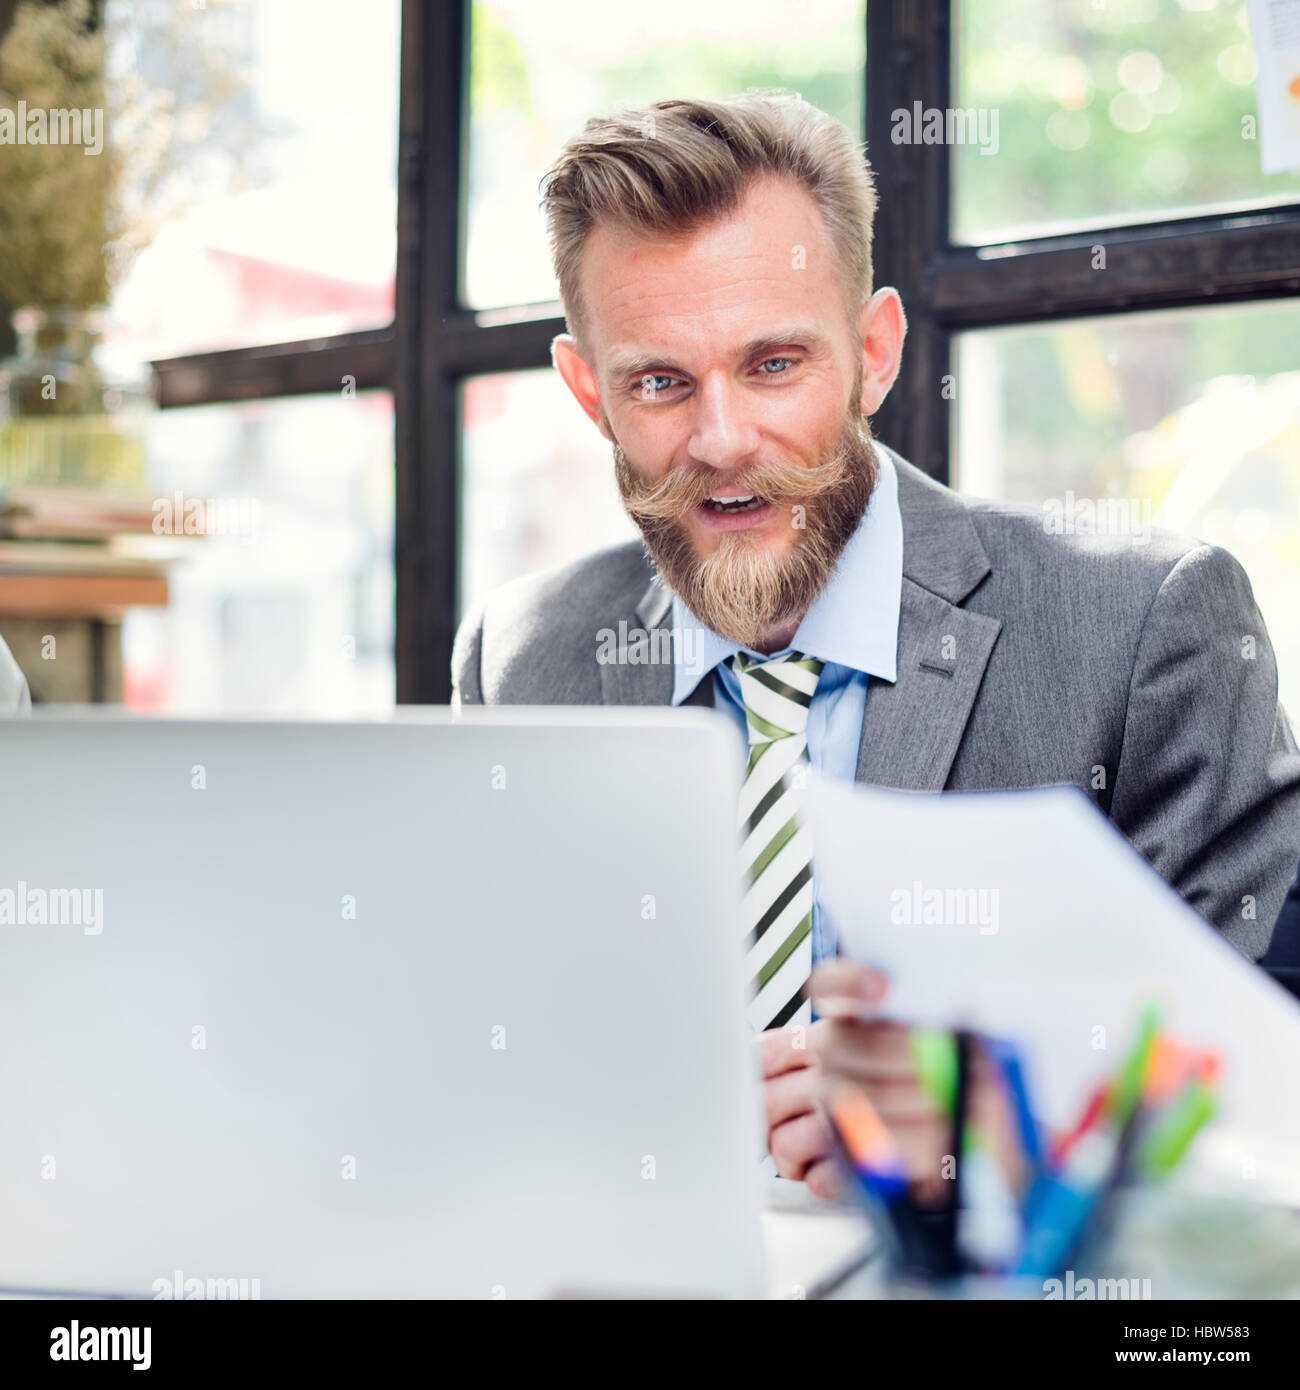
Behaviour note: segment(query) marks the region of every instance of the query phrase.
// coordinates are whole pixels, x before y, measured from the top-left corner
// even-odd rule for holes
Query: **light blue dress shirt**
[[[876,448],[879,477],[864,517],[846,546],[832,578],[805,615],[789,648],[772,654],[757,653],[702,626],[675,594],[672,600],[674,671],[673,705],[681,705],[707,676],[713,675],[715,707],[733,717],[743,749],[748,750],[748,733],[738,679],[728,663],[739,649],[761,661],[798,652],[825,662],[809,711],[807,737],[809,764],[820,772],[851,781],[855,778],[870,675],[892,683],[896,680],[902,575],[903,541],[896,471],[884,448]],[[833,954],[836,948],[822,908],[814,860],[813,959]]]

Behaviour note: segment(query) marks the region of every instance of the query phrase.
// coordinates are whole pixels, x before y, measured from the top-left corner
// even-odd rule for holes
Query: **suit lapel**
[[[604,704],[631,705],[671,705],[674,677],[671,640],[671,593],[655,576],[646,588],[636,606],[634,623],[629,623],[621,614],[613,629],[619,634],[617,661],[600,663],[601,697]]]
[[[963,500],[891,452],[899,478],[899,503],[903,521],[904,559],[900,614],[897,680],[892,684],[872,678],[869,684],[856,772],[857,782],[909,790],[940,791],[945,786],[1001,626],[1000,620],[958,607],[992,570]]]
[[[915,791],[939,791],[944,788],[1002,622],[961,609],[905,578],[902,585],[897,680],[892,683],[870,679],[856,773],[857,782]]]

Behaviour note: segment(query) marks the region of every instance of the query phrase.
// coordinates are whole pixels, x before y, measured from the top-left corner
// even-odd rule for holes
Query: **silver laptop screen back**
[[[732,729],[708,712],[533,712],[367,725],[221,724],[56,719],[0,724],[0,1056],[0,1286],[159,1296],[196,1280],[254,1280],[260,1296],[534,1296],[566,1291],[752,1294],[760,1289],[757,1167],[761,1128],[743,1009],[733,809],[741,767]]]

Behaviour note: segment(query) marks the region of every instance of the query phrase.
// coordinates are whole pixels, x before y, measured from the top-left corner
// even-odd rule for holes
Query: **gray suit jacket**
[[[904,548],[897,681],[869,683],[856,777],[860,783],[922,791],[1000,789],[1072,783],[1086,791],[1164,878],[1252,960],[1262,956],[1300,855],[1300,752],[1278,701],[1275,658],[1245,572],[1224,550],[1154,530],[1144,547],[1127,537],[1048,534],[1040,510],[962,496],[934,482],[891,451],[897,467]],[[671,598],[635,541],[502,587],[464,617],[453,653],[454,700],[465,704],[668,705],[673,683],[673,665],[600,662],[601,630],[668,628]],[[705,680],[695,702],[711,703],[713,682]]]

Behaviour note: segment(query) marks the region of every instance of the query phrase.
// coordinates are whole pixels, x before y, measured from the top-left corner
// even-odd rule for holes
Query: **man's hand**
[[[923,1091],[909,1048],[907,1025],[872,1016],[888,994],[888,977],[843,957],[830,957],[819,963],[812,974],[811,989],[818,1014],[818,1064],[821,1083],[850,1082],[860,1086],[892,1135],[906,1169],[918,1185],[917,1194],[924,1200],[942,1195],[941,1164],[949,1144],[949,1122]]]
[[[813,1194],[834,1199],[841,1193],[847,1176],[821,1102],[828,1085],[847,1082],[860,1086],[891,1133],[905,1167],[913,1180],[913,1193],[923,1202],[939,1202],[945,1195],[948,1181],[943,1165],[951,1144],[951,1120],[923,1088],[912,1056],[907,1025],[877,1016],[889,989],[887,976],[842,957],[824,959],[813,971],[811,986],[818,1022],[768,1031],[758,1036],[769,1147],[780,1177],[805,1181]],[[1019,1168],[1010,1131],[1012,1119],[981,1048],[976,1047],[971,1058],[969,1118],[989,1140],[1010,1181]]]
[[[820,1085],[849,1081],[861,1087],[892,1136],[913,1183],[913,1193],[924,1203],[943,1199],[947,1185],[943,1164],[951,1144],[951,1119],[923,1089],[910,1050],[908,1025],[873,1016],[889,990],[887,976],[842,957],[824,959],[814,970],[810,984],[816,1011],[821,1016],[811,1032],[815,1033],[815,1067]],[[1010,1181],[1018,1177],[1018,1164],[1011,1132],[1012,1116],[981,1046],[974,1047],[970,1058],[968,1120],[986,1137]]]
[[[804,1181],[815,1195],[835,1199],[842,1191],[848,1177],[821,1104],[827,1082],[839,1079],[862,1083],[888,1126],[891,1114],[903,1123],[905,1136],[897,1139],[909,1172],[936,1171],[947,1133],[940,1121],[932,1134],[928,1126],[940,1118],[926,1103],[907,1052],[905,1025],[866,1018],[863,1013],[886,996],[888,977],[837,956],[824,961],[814,970],[811,985],[819,1020],[811,1025],[795,1025],[762,1033],[757,1040],[760,1053],[769,1149],[780,1177]]]
[[[822,1077],[815,1058],[815,1049],[828,1024],[820,1021],[811,1025],[793,1025],[764,1032],[756,1038],[762,1076],[769,1149],[780,1177],[805,1181],[814,1195],[833,1198],[840,1193],[844,1176],[835,1153],[829,1123],[819,1105]]]

